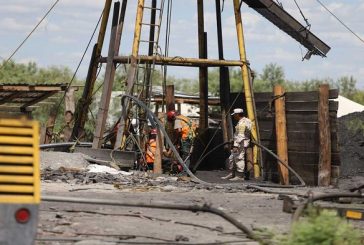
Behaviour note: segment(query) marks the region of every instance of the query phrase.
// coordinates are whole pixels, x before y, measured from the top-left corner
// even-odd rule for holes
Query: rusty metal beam
[[[210,67],[231,66],[243,66],[244,62],[236,60],[227,60],[205,59],[193,58],[173,57],[151,56],[145,56],[141,55],[136,57],[136,61],[140,64],[143,64],[155,62],[156,65],[184,66],[191,67]],[[131,63],[133,56],[114,56],[114,62],[117,63],[127,64]],[[106,63],[106,57],[100,58],[100,63]]]
[[[310,54],[325,56],[329,52],[330,48],[327,44],[322,41],[316,36],[306,27],[301,24],[293,17],[280,6],[272,0],[243,0],[247,5],[255,10],[260,14],[279,28],[284,32],[293,38],[309,50],[309,56],[306,58],[309,58]]]

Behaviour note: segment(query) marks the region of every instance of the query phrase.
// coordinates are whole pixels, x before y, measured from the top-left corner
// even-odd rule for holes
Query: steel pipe
[[[243,66],[245,63],[241,61],[231,60],[226,60],[206,59],[192,58],[174,57],[152,56],[142,56],[144,55],[136,57],[138,64],[154,63],[153,62],[157,65],[183,66],[198,67],[209,67],[230,66]],[[132,57],[130,56],[114,56],[114,63],[118,63],[127,64],[131,63]],[[107,57],[103,57],[98,60],[102,63],[106,63]]]

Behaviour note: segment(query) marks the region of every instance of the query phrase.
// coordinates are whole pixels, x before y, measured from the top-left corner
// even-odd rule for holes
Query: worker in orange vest
[[[149,136],[149,140],[146,145],[146,154],[145,156],[148,170],[153,170],[154,163],[156,151],[157,144],[156,140],[157,134],[157,129],[152,129],[150,132]]]
[[[180,155],[182,159],[183,160],[184,160],[186,165],[189,166],[190,162],[189,157],[192,151],[193,142],[196,135],[195,133],[196,131],[196,124],[189,118],[185,116],[180,114],[176,111],[174,110],[170,110],[172,111],[167,112],[167,120],[172,121],[174,121],[174,128],[177,135],[177,140],[180,151]]]

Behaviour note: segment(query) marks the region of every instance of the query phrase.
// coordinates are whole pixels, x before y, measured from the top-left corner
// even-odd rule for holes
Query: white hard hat
[[[233,111],[233,113],[231,115],[243,113],[245,111],[243,109],[239,108],[235,108]]]

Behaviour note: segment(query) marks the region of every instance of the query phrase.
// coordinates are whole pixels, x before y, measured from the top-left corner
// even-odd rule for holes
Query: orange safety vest
[[[192,122],[192,120],[187,117],[182,115],[177,115],[179,116],[175,117],[181,121],[182,130],[181,128],[182,134],[181,139],[184,140],[190,139],[192,141],[195,136],[196,124]]]
[[[147,144],[146,151],[146,160],[147,164],[153,164],[155,159],[155,155],[156,151],[157,143],[155,139],[151,139]]]

